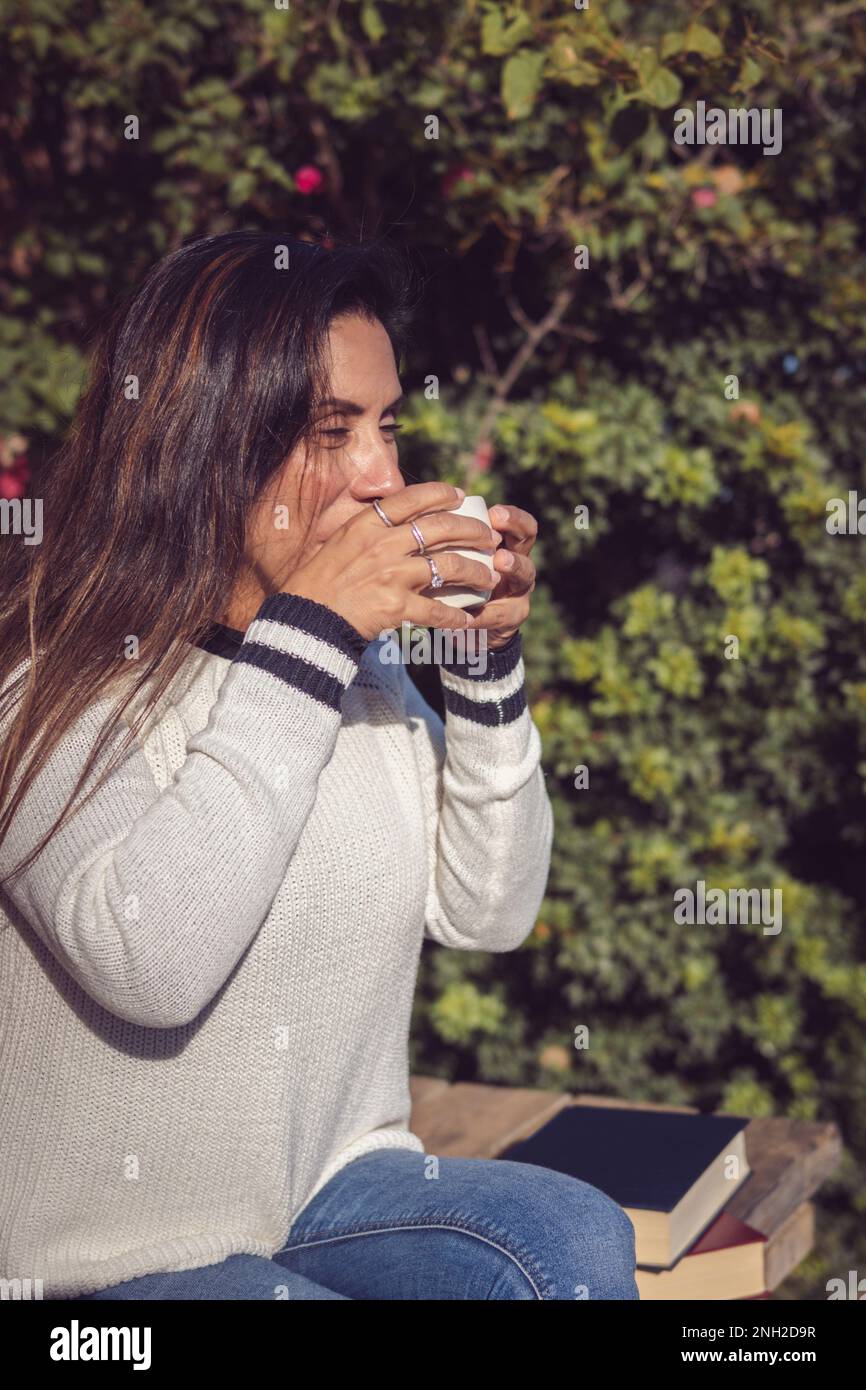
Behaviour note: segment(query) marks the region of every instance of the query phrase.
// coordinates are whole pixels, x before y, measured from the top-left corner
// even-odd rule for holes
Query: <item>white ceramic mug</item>
[[[421,591],[423,597],[436,599],[449,606],[460,608],[469,608],[486,603],[499,578],[489,553],[465,548],[448,547],[443,550],[430,552],[435,563],[438,554],[455,553],[467,558],[481,562],[489,569],[491,577],[491,587],[485,590],[471,589],[459,584],[446,582],[441,588],[435,589],[430,586]],[[478,495],[466,496],[459,506],[450,510],[457,515],[472,517],[490,526],[488,511],[484,498]],[[416,519],[423,536],[424,516]]]

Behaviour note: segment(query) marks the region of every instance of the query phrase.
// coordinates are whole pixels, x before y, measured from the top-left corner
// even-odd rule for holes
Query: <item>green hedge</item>
[[[443,475],[531,509],[541,521],[540,582],[525,647],[558,831],[542,918],[522,951],[502,958],[431,950],[424,958],[413,1045],[415,1065],[442,1074],[837,1120],[847,1143],[846,1170],[822,1194],[821,1247],[789,1292],[822,1299],[826,1279],[864,1265],[862,1164],[866,1153],[866,964],[863,878],[866,693],[864,540],[826,531],[827,500],[864,487],[861,434],[866,405],[862,261],[865,3],[810,8],[784,0],[712,5],[591,0],[585,11],[551,0],[520,4],[346,0],[338,7],[168,0],[163,5],[21,1],[2,7],[9,58],[1,139],[16,149],[1,196],[12,228],[0,283],[0,430],[25,436],[35,470],[65,427],[79,387],[85,331],[158,254],[192,233],[270,224],[336,236],[383,231],[414,246],[434,287],[405,379],[416,392],[404,452],[413,476]],[[777,936],[753,926],[677,926],[672,893],[701,879],[713,886],[782,888],[785,924]],[[676,145],[674,112],[697,105],[781,109],[784,147]],[[578,1027],[589,1028],[589,1047],[574,1047]],[[589,786],[575,788],[576,767],[588,768]]]

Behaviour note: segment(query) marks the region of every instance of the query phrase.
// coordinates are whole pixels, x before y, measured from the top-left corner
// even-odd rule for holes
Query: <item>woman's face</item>
[[[330,362],[329,396],[316,407],[311,459],[303,482],[304,446],[293,451],[254,509],[247,533],[246,556],[250,568],[232,605],[233,625],[244,628],[255,614],[264,596],[279,589],[295,568],[312,557],[331,534],[372,500],[395,493],[405,486],[398,465],[395,427],[401,392],[391,343],[380,321],[369,322],[359,315],[347,315],[334,320],[327,339]],[[307,543],[299,553],[298,545],[318,504],[319,510]]]
[[[310,458],[303,483],[304,445],[292,451],[252,511],[246,535],[246,573],[241,576],[223,621],[242,631],[249,625],[267,594],[274,594],[297,568],[312,558],[333,532],[376,498],[384,498],[406,487],[399,469],[395,424],[400,401],[400,384],[389,336],[378,320],[371,322],[357,314],[347,314],[333,321],[328,335],[329,397],[318,404]],[[318,513],[305,546],[298,548],[318,505]]]

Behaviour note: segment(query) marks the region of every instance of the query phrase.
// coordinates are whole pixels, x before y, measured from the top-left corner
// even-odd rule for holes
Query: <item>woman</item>
[[[0,627],[4,687],[0,839],[3,1047],[0,1080],[0,1274],[42,1280],[45,1296],[111,1299],[635,1298],[633,1231],[622,1210],[595,1189],[545,1169],[507,1162],[428,1157],[409,1127],[407,1035],[422,937],[459,950],[512,951],[529,933],[545,887],[552,828],[535,730],[525,705],[520,633],[533,583],[533,519],[516,507],[494,507],[492,526],[451,514],[462,494],[446,484],[404,485],[395,444],[400,387],[394,362],[405,332],[410,298],[399,258],[382,247],[324,249],[265,233],[239,232],[205,238],[169,254],[117,314],[101,345],[73,434],[53,471],[44,502],[44,544],[7,558]],[[456,662],[440,670],[447,717],[444,727],[376,640],[406,620],[433,627],[485,629],[490,646],[483,678]],[[485,566],[436,548],[459,545],[493,553],[498,582],[491,599],[473,618],[421,593],[438,579],[484,585]]]

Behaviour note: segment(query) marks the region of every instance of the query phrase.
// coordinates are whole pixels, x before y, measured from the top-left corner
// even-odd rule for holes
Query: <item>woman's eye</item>
[[[351,433],[348,428],[338,427],[320,429],[318,433],[322,449],[337,450],[345,446]]]
[[[321,428],[319,432],[321,437],[329,441],[328,447],[336,448],[350,436],[352,432],[348,427],[332,427],[328,428]],[[380,430],[392,439],[403,426],[395,422],[380,424]]]

